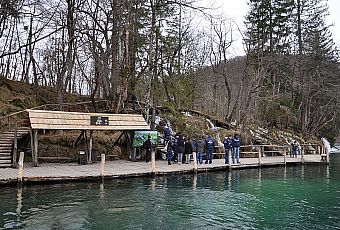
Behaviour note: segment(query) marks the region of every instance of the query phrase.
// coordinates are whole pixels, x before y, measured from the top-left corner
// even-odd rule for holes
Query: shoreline
[[[22,184],[27,185],[53,184],[75,182],[99,181],[106,180],[142,177],[153,177],[170,175],[195,174],[193,163],[187,164],[177,164],[167,165],[167,161],[156,161],[156,171],[152,173],[151,165],[141,161],[135,162],[122,160],[106,161],[104,172],[104,176],[100,176],[100,162],[87,165],[80,165],[73,163],[67,163],[63,164],[55,163],[44,163],[39,165],[39,167],[31,167],[27,163],[24,168],[24,174]],[[301,162],[301,158],[288,158],[285,165],[282,157],[270,157],[262,158],[263,162],[259,166],[257,158],[241,158],[241,164],[233,164],[230,166],[224,164],[224,159],[214,159],[212,164],[205,164],[197,167],[197,173],[203,173],[217,171],[241,170],[259,168],[280,167],[302,165],[326,165],[326,161],[321,161],[320,155],[305,155],[304,163]],[[0,168],[0,187],[12,187],[18,185],[18,169],[10,168]]]

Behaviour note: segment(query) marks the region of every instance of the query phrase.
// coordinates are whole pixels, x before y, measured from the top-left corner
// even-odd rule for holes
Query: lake
[[[340,155],[331,155],[331,166],[321,165],[312,165],[266,168],[203,173],[196,175],[178,175],[150,178],[132,178],[107,181],[103,184],[90,182],[82,183],[71,183],[48,185],[32,185],[21,188],[9,187],[0,187],[0,229],[187,229],[326,229],[340,229]]]

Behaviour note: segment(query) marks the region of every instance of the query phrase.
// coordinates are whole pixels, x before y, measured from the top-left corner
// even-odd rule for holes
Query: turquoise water
[[[340,229],[340,156],[332,156],[330,166],[322,165],[315,166],[309,165],[303,166],[268,168],[226,172],[203,173],[196,176],[192,175],[180,175],[151,178],[135,178],[107,181],[103,184],[97,183],[72,183],[52,185],[37,185],[27,186],[21,189],[11,187],[5,188],[0,188],[0,229],[187,229],[333,229]]]

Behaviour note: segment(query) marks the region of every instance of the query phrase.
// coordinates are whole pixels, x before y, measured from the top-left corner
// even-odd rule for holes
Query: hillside
[[[301,143],[311,142],[318,143],[318,139],[310,136],[309,140],[305,140],[302,135],[296,134],[290,130],[280,130],[273,128],[263,128],[249,124],[245,125],[228,124],[212,116],[196,111],[179,112],[165,107],[161,107],[157,109],[157,117],[156,128],[161,135],[163,128],[167,123],[172,128],[173,134],[180,133],[187,137],[194,139],[201,138],[208,134],[214,137],[217,144],[221,144],[221,140],[226,136],[240,135],[242,140],[242,144],[265,144],[284,145],[288,144],[293,140],[297,140]],[[22,110],[47,104],[54,104],[58,102],[56,90],[48,87],[35,87],[25,83],[7,80],[0,77],[0,90],[1,94],[0,103],[0,110],[2,116]],[[85,142],[81,140],[77,143],[80,131],[51,131],[47,130],[39,135],[39,156],[65,157],[72,161],[76,161],[78,151],[86,148]],[[115,132],[94,132],[94,140],[93,147],[97,152],[97,154],[104,153],[110,155],[117,155],[122,159],[128,159],[131,151],[127,147],[127,136],[122,137],[117,145],[112,147],[122,132]],[[78,102],[86,100],[86,98],[68,94],[65,98],[65,102]],[[128,110],[130,105],[128,104],[125,110]],[[27,146],[28,140],[25,141]],[[127,134],[132,136],[132,133]],[[26,160],[29,160],[29,155]]]

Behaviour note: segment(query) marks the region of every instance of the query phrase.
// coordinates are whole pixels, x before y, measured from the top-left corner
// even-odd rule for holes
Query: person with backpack
[[[205,143],[206,149],[206,159],[205,164],[211,164],[212,162],[213,153],[214,149],[214,140],[209,134],[208,136]]]

